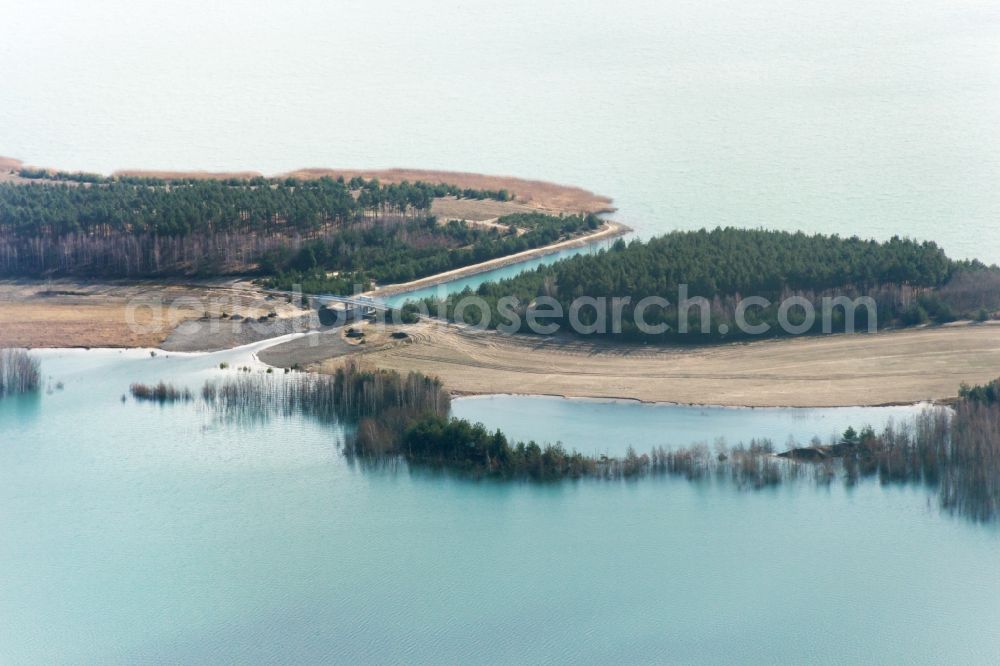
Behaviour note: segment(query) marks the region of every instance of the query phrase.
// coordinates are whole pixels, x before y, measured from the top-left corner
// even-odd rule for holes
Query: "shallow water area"
[[[760,492],[739,491],[727,483],[658,479],[540,484],[471,480],[398,466],[368,468],[341,456],[341,430],[296,415],[249,422],[224,422],[198,402],[162,406],[120,401],[131,382],[167,380],[196,389],[204,380],[233,373],[251,358],[247,350],[214,354],[149,354],[149,350],[38,351],[51,392],[0,402],[0,661],[11,663],[173,660],[412,661],[496,661],[663,660],[719,662],[736,653],[747,662],[877,660],[989,662],[1000,648],[1000,531],[939,512],[933,495],[916,487],[796,483]],[[718,432],[749,432],[771,421],[768,411],[501,397],[456,401],[457,414],[475,408],[514,432],[589,432],[593,442],[646,437],[650,428],[711,441]],[[841,414],[796,420],[793,414],[776,414],[774,432],[839,429]],[[877,411],[861,409],[843,416],[874,421]]]

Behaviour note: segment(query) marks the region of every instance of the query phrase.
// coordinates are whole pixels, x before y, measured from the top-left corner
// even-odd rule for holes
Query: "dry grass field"
[[[436,198],[432,203],[431,214],[442,220],[458,219],[473,222],[481,222],[512,214],[534,212],[539,209],[530,205],[513,201],[502,202],[491,200],[481,200],[459,199],[452,197]]]
[[[580,397],[626,398],[647,401],[744,406],[825,406],[874,405],[948,399],[956,395],[960,382],[981,383],[1000,376],[1000,325],[964,325],[884,332],[874,335],[835,335],[702,347],[632,347],[530,337],[468,332],[458,327],[433,322],[406,328],[411,340],[365,354],[364,359],[379,367],[404,371],[415,370],[440,377],[448,388],[457,393],[549,394]],[[316,365],[321,371],[329,371],[343,360],[340,356]]]
[[[610,212],[614,210],[611,199],[580,188],[545,182],[512,177],[459,172],[411,169],[360,170],[348,169],[301,169],[284,175],[305,178],[316,178],[324,176],[351,178],[355,176],[366,178],[376,178],[385,183],[395,183],[403,180],[453,184],[462,188],[487,189],[493,190],[506,189],[514,194],[514,202],[528,205],[531,209],[555,212]]]
[[[451,184],[463,188],[498,190],[506,189],[515,196],[509,207],[502,202],[482,202],[488,206],[477,206],[457,212],[454,217],[466,219],[487,219],[511,212],[527,210],[541,210],[553,212],[613,212],[612,199],[580,188],[541,181],[505,176],[497,176],[473,173],[399,168],[371,170],[351,169],[305,168],[279,175],[275,177],[318,178],[326,176],[350,178],[360,176],[367,179],[376,178],[385,183],[397,183],[404,180]],[[263,176],[259,171],[214,172],[193,170],[188,171],[145,169],[120,169],[112,175],[150,177],[172,179],[188,178],[209,179],[249,178]],[[24,166],[23,162],[15,158],[0,156],[0,176],[11,178],[16,170]],[[489,204],[500,204],[494,211]]]
[[[186,321],[208,317],[219,317],[223,313],[253,318],[268,314],[272,310],[284,317],[296,316],[302,312],[281,299],[270,299],[248,284],[195,286],[175,284],[130,283],[98,284],[60,280],[56,281],[0,281],[0,347],[137,347],[160,346],[176,327]]]

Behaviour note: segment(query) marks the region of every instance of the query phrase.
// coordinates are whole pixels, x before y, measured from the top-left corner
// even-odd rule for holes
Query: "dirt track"
[[[964,325],[851,336],[842,335],[692,348],[623,347],[527,337],[506,337],[491,333],[471,333],[452,326],[429,323],[407,328],[413,340],[363,355],[377,367],[405,371],[416,370],[441,377],[449,389],[458,393],[496,393],[551,394],[582,397],[614,397],[653,401],[741,406],[818,406],[873,405],[947,399],[956,395],[961,382],[980,383],[1000,376],[1000,325]],[[336,357],[313,367],[327,372],[343,361]]]
[[[547,245],[437,274],[407,282],[382,286],[365,294],[380,298],[400,293],[428,287],[526,261],[576,247],[582,247],[604,240],[615,238],[631,232],[631,227],[609,220],[594,232]]]

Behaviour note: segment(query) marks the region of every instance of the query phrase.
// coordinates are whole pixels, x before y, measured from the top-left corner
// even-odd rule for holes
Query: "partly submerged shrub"
[[[23,349],[0,349],[0,397],[10,394],[23,393],[37,390],[40,384],[40,363]]]

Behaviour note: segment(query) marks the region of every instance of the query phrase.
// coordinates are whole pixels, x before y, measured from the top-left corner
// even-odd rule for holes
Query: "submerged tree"
[[[139,383],[133,383],[130,387],[130,393],[136,400],[141,401],[164,403],[183,401],[186,402],[193,400],[193,395],[190,390],[183,388],[179,388],[161,381],[157,384],[153,385],[147,385]]]
[[[24,349],[6,349],[0,349],[0,397],[12,394],[31,392],[38,389],[41,379],[39,362]]]
[[[992,401],[988,387],[967,387],[953,409],[931,406],[903,424],[890,423],[879,433],[868,425],[858,430],[852,427],[826,445],[814,438],[812,444],[777,453],[771,440],[761,439],[729,448],[719,440],[713,452],[704,444],[683,448],[654,447],[646,454],[629,447],[624,456],[588,456],[554,443],[512,441],[501,431],[449,416],[451,399],[439,380],[419,373],[401,373],[365,367],[352,358],[332,375],[247,375],[204,384],[202,399],[224,415],[255,418],[297,413],[350,426],[344,452],[369,461],[402,461],[455,471],[465,475],[550,481],[581,478],[626,479],[648,476],[675,476],[698,482],[726,481],[742,489],[761,490],[810,475],[818,483],[828,484],[840,476],[848,486],[870,477],[885,484],[916,483],[938,491],[942,508],[979,521],[1000,520],[1000,401]],[[190,394],[162,384],[151,387],[133,385],[135,397],[164,401],[192,399]]]

